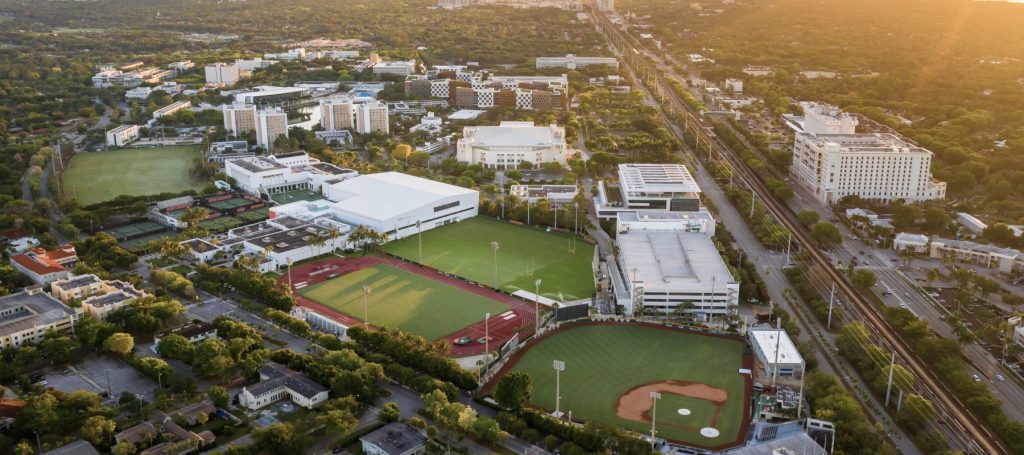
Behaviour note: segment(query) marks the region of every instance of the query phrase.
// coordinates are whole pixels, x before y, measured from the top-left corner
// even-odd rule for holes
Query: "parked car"
[[[980,377],[976,374],[972,374],[972,378],[975,382],[979,382],[981,381]]]

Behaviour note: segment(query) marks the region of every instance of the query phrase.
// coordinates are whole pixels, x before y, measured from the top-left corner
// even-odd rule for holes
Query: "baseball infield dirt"
[[[728,400],[728,393],[724,390],[701,383],[696,383],[680,381],[664,381],[645,384],[633,388],[620,396],[617,403],[616,412],[619,417],[630,420],[646,422],[650,421],[650,411],[652,404],[649,392],[655,392],[672,394],[709,401],[720,411],[721,407]],[[717,411],[714,420],[717,421],[718,413]]]

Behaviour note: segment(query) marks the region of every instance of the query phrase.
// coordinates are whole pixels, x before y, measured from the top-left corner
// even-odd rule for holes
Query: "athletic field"
[[[513,292],[520,289],[533,293],[536,279],[542,279],[541,294],[549,298],[563,301],[590,298],[594,290],[594,281],[592,269],[593,245],[580,241],[575,242],[575,254],[570,254],[571,235],[550,232],[482,217],[476,217],[461,222],[423,232],[422,237],[424,262],[427,266],[483,284],[492,285],[494,281],[494,251],[490,245],[493,240],[499,243],[497,254],[499,288],[504,291]],[[383,246],[386,252],[417,262],[419,257],[417,234],[388,243]]]
[[[663,438],[705,448],[725,448],[740,440],[749,404],[747,377],[737,373],[743,366],[745,343],[739,340],[708,336],[655,326],[632,324],[595,323],[568,326],[545,337],[524,352],[519,352],[508,370],[528,373],[533,378],[533,391],[530,405],[554,411],[556,382],[553,360],[561,360],[566,364],[561,376],[561,412],[568,413],[571,409],[573,419],[589,420],[626,428],[645,434],[650,432],[651,392],[661,393],[656,416],[658,435]],[[718,437],[702,436],[701,429],[712,428],[718,431]]]
[[[189,173],[199,149],[194,146],[171,146],[155,148],[125,149],[95,152],[79,153],[72,158],[63,176],[64,198],[75,199],[83,206],[110,200],[120,195],[140,196],[202,188],[202,183],[192,179]]]
[[[360,321],[364,321],[363,285],[372,289],[367,299],[368,317],[370,325],[395,328],[422,336],[429,340],[435,340],[483,320],[486,313],[496,315],[509,309],[506,305],[469,292],[390,265],[379,264],[352,271],[316,284],[298,289],[301,296],[343,313]]]

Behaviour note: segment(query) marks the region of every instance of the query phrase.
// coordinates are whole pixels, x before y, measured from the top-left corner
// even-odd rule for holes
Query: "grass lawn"
[[[299,293],[303,296],[363,321],[364,309],[362,285],[370,286],[371,290],[367,301],[370,324],[395,328],[422,336],[429,340],[435,340],[482,320],[486,313],[498,314],[509,309],[505,305],[463,290],[387,265],[379,265],[360,270],[301,289]]]
[[[424,261],[428,266],[481,283],[491,285],[494,280],[494,252],[490,246],[491,241],[499,242],[497,257],[500,289],[510,292],[520,289],[533,292],[535,279],[542,279],[541,295],[558,300],[570,300],[590,298],[594,290],[592,263],[594,246],[577,240],[575,254],[568,253],[571,235],[550,232],[482,217],[477,217],[457,223],[427,231],[422,234]],[[389,253],[418,262],[418,242],[416,234],[403,239],[385,244],[383,248]]]
[[[97,152],[79,153],[72,158],[63,178],[64,188],[64,197],[68,199],[75,198],[82,206],[110,200],[120,195],[140,196],[202,188],[202,182],[195,181],[189,174],[198,151],[196,146],[172,146],[159,148],[126,149]]]
[[[622,419],[615,414],[619,396],[638,385],[669,380],[702,383],[726,390],[729,395],[716,427],[721,432],[717,438],[705,438],[699,434],[699,429],[709,424],[714,416],[714,406],[708,401],[663,392],[657,408],[657,425],[660,436],[685,443],[713,446],[730,442],[738,437],[744,415],[744,377],[738,373],[745,347],[743,342],[680,332],[673,332],[640,326],[618,325],[572,326],[543,340],[525,353],[512,370],[530,374],[533,380],[532,405],[551,410],[555,407],[555,373],[552,367],[553,360],[563,360],[566,366],[561,375],[561,411],[572,411],[573,417],[591,420],[649,434],[651,423]],[[677,412],[679,408],[691,409],[691,415],[683,416]]]

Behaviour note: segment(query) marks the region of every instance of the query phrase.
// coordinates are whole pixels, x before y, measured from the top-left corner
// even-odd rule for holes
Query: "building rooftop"
[[[186,338],[211,332],[216,330],[212,324],[207,322],[200,321],[198,322],[192,322],[172,329],[165,334],[174,334],[182,336]]]
[[[618,220],[629,222],[650,221],[664,221],[697,220],[713,220],[712,215],[706,210],[683,212],[653,211],[648,211],[622,211],[615,214]]]
[[[943,244],[948,248],[952,248],[966,250],[1003,256],[1009,258],[1015,258],[1024,260],[1024,253],[1018,250],[1009,248],[1005,248],[992,245],[978,243],[969,241],[948,239],[935,237],[931,240],[933,244],[939,243]]]
[[[109,134],[113,133],[114,134],[120,133],[126,130],[137,127],[136,125],[121,125],[109,131],[106,132]]]
[[[396,172],[386,172],[358,176],[330,186],[328,193],[329,199],[335,202],[333,210],[358,214],[363,217],[378,220],[385,220],[429,204],[442,198],[478,193],[476,191],[457,186]]]
[[[237,166],[249,172],[256,173],[287,169],[288,167],[273,160],[267,157],[261,156],[257,156],[228,161],[229,163]]]
[[[387,454],[402,454],[421,446],[425,444],[427,439],[425,435],[415,428],[400,422],[393,422],[361,438],[360,441],[372,444]]]
[[[86,274],[77,276],[63,280],[57,281],[51,284],[65,291],[68,291],[84,287],[101,282],[102,280],[93,274]]]
[[[919,147],[896,135],[885,133],[828,134],[797,133],[798,137],[805,138],[819,147],[842,147],[845,152],[860,153],[920,153],[933,154],[929,150]]]
[[[680,291],[693,290],[699,293],[704,291],[708,284],[717,283],[724,292],[726,284],[736,282],[708,234],[687,232],[675,230],[634,230],[629,232],[619,233],[616,238],[622,260],[623,268],[627,280],[642,281],[646,290],[661,289],[671,289]]]
[[[471,140],[474,147],[485,147],[489,146],[546,148],[558,143],[564,143],[564,137],[555,133],[557,127],[551,126],[535,126],[533,122],[510,122],[506,121],[497,126],[473,126],[465,128],[464,137]]]
[[[80,439],[73,442],[49,451],[43,453],[43,455],[99,455],[100,453],[87,441]]]
[[[929,241],[929,237],[925,235],[921,234],[916,234],[910,233],[902,232],[896,234],[894,240],[897,241],[913,242],[922,243],[926,243]]]
[[[764,353],[766,361],[776,363],[783,364],[803,363],[803,360],[797,348],[785,331],[780,329],[762,329],[752,328],[749,333],[752,342],[760,346],[760,351]]]
[[[312,398],[316,395],[328,389],[302,374],[294,371],[282,365],[272,362],[270,362],[258,370],[261,376],[265,376],[268,378],[245,388],[256,397],[272,391],[281,387],[285,387],[307,398]]]
[[[679,164],[647,164],[632,163],[619,165],[620,184],[624,193],[640,195],[644,193],[699,193],[701,190],[687,168]]]

